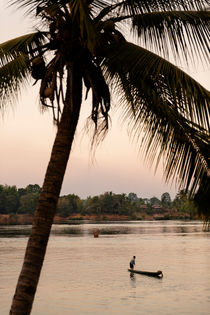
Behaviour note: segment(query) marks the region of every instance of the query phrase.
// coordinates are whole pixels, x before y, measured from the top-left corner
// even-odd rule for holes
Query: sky
[[[112,123],[110,131],[103,142],[96,150],[94,161],[91,157],[90,150],[90,136],[88,137],[84,128],[87,118],[90,114],[90,102],[88,101],[83,104],[80,120],[65,176],[62,188],[61,195],[68,194],[76,194],[82,198],[102,194],[108,191],[115,193],[127,193],[134,192],[141,198],[161,197],[162,193],[167,192],[174,198],[179,188],[172,183],[164,184],[162,164],[154,175],[154,168],[148,168],[137,146],[129,138],[126,126],[120,119],[120,113],[115,109],[111,111]],[[0,185],[15,185],[19,188],[25,187],[29,184],[37,184],[42,185],[57,127],[53,125],[51,112],[41,113],[38,98],[39,86],[32,83],[24,88],[16,104],[5,104],[6,109],[0,117]],[[8,1],[0,0],[0,43],[31,31],[32,24],[30,19],[24,16],[22,11],[18,11],[13,8],[7,8]],[[199,66],[190,70],[190,74],[199,82],[208,89],[210,89],[210,69]]]

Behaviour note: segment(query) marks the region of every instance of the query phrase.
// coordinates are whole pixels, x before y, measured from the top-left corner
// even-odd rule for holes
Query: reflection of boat
[[[134,273],[140,274],[152,277],[161,278],[163,277],[163,275],[162,271],[152,272],[147,271],[143,271],[128,269],[129,272]]]

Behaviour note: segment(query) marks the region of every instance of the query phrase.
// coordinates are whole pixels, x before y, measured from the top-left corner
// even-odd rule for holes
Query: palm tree
[[[190,188],[193,195],[196,190],[209,175],[208,147],[209,143],[209,105],[210,93],[183,71],[167,60],[170,54],[175,60],[194,61],[195,57],[208,61],[209,19],[208,0],[126,0],[122,1],[100,0],[11,0],[10,4],[25,8],[28,14],[34,15],[37,22],[35,32],[8,41],[0,45],[0,107],[4,110],[6,102],[15,97],[25,82],[32,76],[40,86],[40,101],[43,106],[52,109],[54,120],[57,124],[57,133],[33,222],[32,229],[28,242],[23,265],[18,281],[11,309],[10,314],[30,314],[44,258],[63,179],[78,121],[83,98],[83,91],[92,92],[92,111],[90,117],[94,124],[93,144],[97,144],[105,136],[109,123],[109,111],[111,103],[111,93],[118,99],[117,104],[122,107],[123,112],[134,137],[138,140],[143,133],[141,144],[149,161],[158,163],[161,156],[165,162],[165,180],[177,180],[183,188]],[[126,40],[124,32],[129,28],[139,41],[136,45]]]

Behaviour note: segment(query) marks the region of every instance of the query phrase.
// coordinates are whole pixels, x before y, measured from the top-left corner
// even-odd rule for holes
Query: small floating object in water
[[[99,235],[99,230],[98,229],[94,229],[93,234],[96,239]]]
[[[161,272],[160,270],[156,272],[142,271],[130,269],[128,269],[129,272],[134,273],[140,274],[152,277],[160,278],[164,277],[163,276],[162,270]]]

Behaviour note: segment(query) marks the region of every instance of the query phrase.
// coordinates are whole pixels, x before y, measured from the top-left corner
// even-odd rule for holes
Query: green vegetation
[[[80,219],[84,216],[92,214],[98,216],[103,220],[107,220],[107,215],[125,215],[132,219],[136,219],[141,220],[149,217],[156,219],[177,219],[181,218],[194,219],[198,217],[198,212],[194,203],[184,191],[180,191],[172,201],[168,192],[163,193],[160,200],[156,197],[148,198],[139,198],[135,193],[123,194],[116,194],[112,192],[107,192],[98,196],[89,197],[85,199],[81,199],[78,195],[71,194],[60,197],[57,208],[57,214],[64,218],[78,214]],[[33,214],[38,200],[41,189],[36,183],[35,185],[29,185],[25,188],[16,189],[16,186],[4,186],[0,185],[0,214],[10,214],[11,218],[15,219],[15,215],[22,214]]]
[[[41,189],[38,185],[34,184],[36,185],[29,185],[25,188],[23,188],[17,189],[16,186],[6,186],[0,185],[0,214],[30,214],[34,213],[35,208],[38,200]]]

